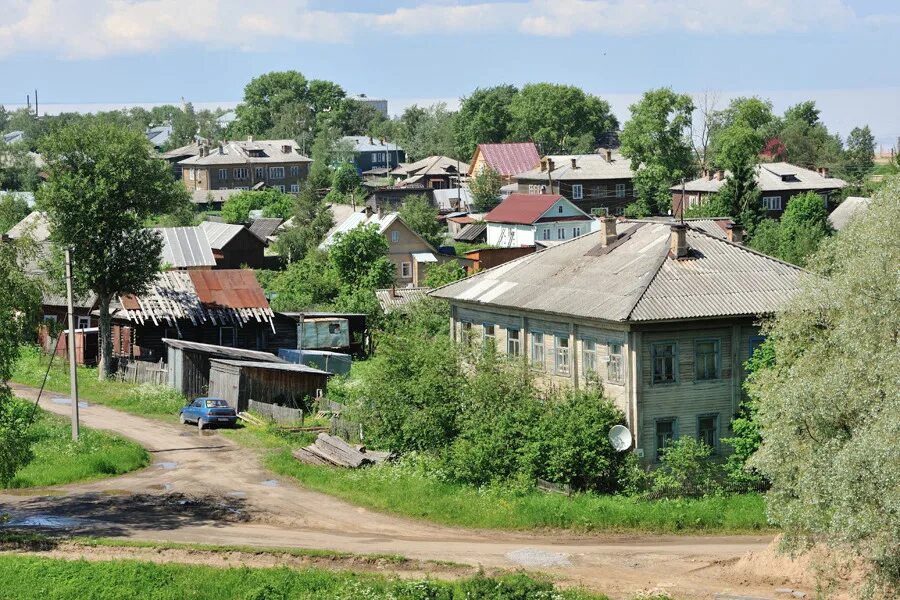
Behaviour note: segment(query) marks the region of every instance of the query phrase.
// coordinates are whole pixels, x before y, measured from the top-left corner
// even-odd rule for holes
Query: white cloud
[[[818,30],[844,30],[856,27],[893,25],[898,23],[898,14],[858,16],[845,0],[541,0],[515,0],[460,5],[439,0],[425,0],[417,6],[370,12],[341,12],[314,8],[308,0],[270,0],[264,3],[231,0],[0,0],[0,56],[37,51],[73,59],[157,52],[178,45],[204,45],[214,47],[235,47],[242,50],[269,49],[284,40],[348,43],[376,33],[412,36],[456,35],[491,32],[500,35],[517,32],[529,35],[567,37],[589,32],[617,36],[663,33],[673,34],[769,34]]]

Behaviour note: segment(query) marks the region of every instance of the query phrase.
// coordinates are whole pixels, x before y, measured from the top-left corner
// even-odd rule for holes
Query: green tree
[[[307,184],[302,189],[294,204],[294,213],[290,224],[276,239],[274,246],[276,252],[285,259],[288,264],[294,261],[302,259],[310,250],[316,248],[322,241],[327,233],[334,225],[333,215],[329,208],[317,196],[314,190]]]
[[[466,271],[457,260],[448,260],[446,262],[429,267],[427,271],[424,283],[424,287],[436,288],[462,279],[466,277]]]
[[[183,185],[173,180],[167,164],[151,157],[148,142],[141,132],[102,124],[91,123],[65,127],[43,141],[42,152],[49,176],[47,183],[38,190],[38,202],[48,215],[53,243],[60,248],[71,247],[74,278],[80,290],[92,290],[97,296],[100,318],[101,365],[99,376],[103,380],[112,369],[112,351],[110,303],[118,295],[143,293],[158,271],[162,241],[158,235],[143,226],[153,214],[165,212],[186,201],[187,193]]]
[[[828,220],[828,214],[822,197],[814,192],[807,192],[791,198],[781,219],[778,257],[785,261],[802,266],[806,263],[807,258],[816,250],[823,239],[830,235],[833,231]]]
[[[424,195],[415,195],[407,198],[399,211],[399,215],[405,224],[432,246],[436,248],[442,245],[446,234],[446,228],[437,220],[438,211]]]
[[[692,152],[686,133],[689,129],[694,106],[690,96],[673,92],[670,88],[659,88],[644,93],[640,101],[630,106],[631,118],[623,127],[620,137],[622,154],[631,161],[631,169],[635,171],[634,186],[643,208],[642,212],[668,213],[671,205],[671,193],[668,188],[678,180],[692,173]]]
[[[389,246],[386,238],[378,230],[377,226],[369,225],[357,227],[347,232],[338,233],[335,237],[335,242],[329,249],[329,259],[340,279],[343,288],[349,289],[361,287],[370,290],[389,285],[393,281],[395,268],[387,258]]]
[[[850,180],[857,183],[862,183],[874,167],[874,151],[876,147],[876,142],[870,129],[867,125],[861,128],[857,127],[852,129],[847,139],[846,159],[843,169]]]
[[[448,110],[445,103],[438,103],[426,108],[422,108],[415,105],[406,109],[400,120],[400,125],[396,131],[397,141],[405,150],[410,160],[417,160],[430,156],[442,156],[457,157],[456,141],[454,135],[454,124],[457,117],[456,113]]]
[[[762,220],[755,229],[752,237],[749,241],[749,246],[755,250],[764,254],[774,257],[778,257],[781,244],[781,222],[774,219],[768,218]]]
[[[361,179],[354,164],[350,162],[343,162],[334,169],[331,186],[332,191],[340,195],[343,199],[354,193],[358,199],[362,199],[362,192],[358,191],[362,183]]]
[[[21,143],[7,144],[0,139],[0,189],[20,191],[35,191],[40,183],[39,169],[33,155],[29,154],[28,146]]]
[[[379,110],[372,106],[351,98],[346,98],[336,107],[338,108],[327,115],[327,125],[336,128],[343,135],[382,135],[381,129],[388,120]]]
[[[777,357],[774,366],[755,372],[749,382],[751,394],[758,399],[758,420],[763,443],[750,463],[773,483],[767,499],[769,517],[783,529],[785,546],[800,550],[815,542],[831,545],[843,558],[857,556],[867,564],[858,571],[872,595],[893,599],[900,595],[900,511],[895,510],[900,493],[900,458],[897,441],[900,430],[900,346],[897,341],[900,330],[900,244],[893,229],[884,225],[900,220],[900,179],[892,178],[874,197],[868,211],[826,242],[809,262],[809,268],[819,276],[805,278],[802,288],[765,329]]]
[[[509,106],[518,93],[518,89],[511,85],[501,85],[493,87],[477,89],[469,96],[462,99],[458,117],[455,122],[456,138],[459,156],[471,157],[478,143],[496,143],[505,141],[511,138],[513,121]]]
[[[474,176],[471,180],[469,186],[472,199],[473,209],[477,212],[487,212],[491,210],[500,203],[502,180],[499,174],[487,165],[486,167]]]
[[[230,196],[222,205],[222,219],[228,223],[246,223],[250,222],[249,213],[254,210],[262,210],[265,217],[278,218],[289,218],[294,209],[294,197],[290,195],[275,189],[268,189],[264,190],[246,190]]]
[[[273,309],[281,311],[298,311],[329,307],[340,290],[340,282],[336,273],[331,267],[326,253],[317,249],[311,249],[302,258],[291,263],[288,268],[274,277],[268,290],[273,296],[271,302]]]
[[[714,114],[710,133],[709,162],[714,165],[725,165],[734,160],[735,142],[743,142],[744,151],[752,157],[751,161],[755,162],[758,154],[763,148],[765,142],[778,132],[779,122],[772,110],[772,102],[756,97],[742,97],[733,99],[727,108]],[[731,156],[722,156],[723,150],[729,152]]]
[[[749,162],[735,163],[730,166],[730,172],[724,184],[720,189],[717,195],[720,202],[725,206],[729,207],[729,215],[738,223],[743,226],[748,236],[753,236],[757,225],[765,215],[765,210],[760,198],[760,192],[755,175],[755,166]]]
[[[26,200],[22,195],[10,192],[11,193],[0,193],[0,233],[4,233],[19,222],[30,213],[30,209]]]
[[[618,121],[612,113],[608,102],[597,97],[587,94],[578,87],[546,83],[527,84],[510,100],[509,109],[512,119],[511,137],[518,140],[533,140],[543,154],[593,151],[601,135],[618,129]]]

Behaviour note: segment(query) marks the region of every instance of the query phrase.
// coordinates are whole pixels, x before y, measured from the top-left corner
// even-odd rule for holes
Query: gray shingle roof
[[[615,151],[611,158],[611,162],[607,162],[604,154],[569,155],[556,155],[545,157],[553,160],[554,168],[550,175],[553,181],[603,180],[610,179],[627,179],[632,178],[634,174],[630,167],[630,161]],[[548,178],[548,172],[539,167],[513,176],[518,181],[537,181],[546,182]],[[575,159],[576,167],[572,168],[572,159]]]
[[[435,297],[556,314],[611,321],[641,321],[749,315],[773,312],[796,291],[803,270],[688,227],[687,242],[692,251],[688,259],[676,260],[669,257],[671,225],[663,223],[640,221],[618,223],[619,240],[608,249],[600,249],[600,232],[591,233],[485,271],[431,292]]]
[[[826,177],[815,171],[784,162],[762,163],[755,166],[756,178],[761,192],[766,192],[808,190],[831,190],[843,188],[848,184],[841,179],[834,177]],[[705,192],[714,193],[719,191],[731,173],[725,170],[725,178],[719,179],[702,177],[686,183],[683,189],[687,192]],[[680,191],[682,186],[678,185],[669,189],[674,192]]]
[[[18,239],[25,235],[27,235],[37,242],[43,242],[49,240],[50,235],[49,222],[44,212],[38,211],[33,211],[5,233],[12,239]]]
[[[261,239],[265,240],[273,235],[279,228],[283,222],[283,219],[279,218],[256,218],[251,224],[249,228],[251,232]]]
[[[843,229],[847,224],[851,218],[858,214],[866,211],[871,202],[871,198],[849,196],[843,200],[839,206],[829,215],[828,219],[834,229],[839,230]]]
[[[311,159],[299,153],[299,146],[293,139],[279,140],[230,141],[210,149],[208,156],[198,155],[179,161],[179,165],[188,166],[233,165],[276,163],[291,163],[312,162]],[[291,148],[286,154],[283,150],[285,146]],[[259,152],[259,156],[252,155]]]

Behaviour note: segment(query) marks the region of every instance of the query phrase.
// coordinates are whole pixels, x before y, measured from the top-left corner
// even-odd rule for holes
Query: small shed
[[[349,375],[352,363],[352,357],[347,354],[327,351],[299,349],[290,349],[284,348],[279,350],[279,357],[292,363],[305,365],[316,368],[338,375]]]
[[[299,347],[305,349],[345,348],[350,346],[349,324],[347,319],[338,317],[319,317],[317,318],[305,318],[299,322]]]
[[[265,362],[280,363],[287,362],[271,353],[227,347],[175,339],[164,338],[163,341],[167,348],[167,358],[169,385],[187,397],[192,398],[206,395],[210,387],[211,359],[222,359],[245,360],[263,363]]]
[[[211,359],[209,387],[208,396],[222,398],[239,411],[247,410],[250,399],[261,402],[297,408],[306,408],[317,395],[325,393],[328,378],[332,373],[299,364],[278,363],[223,359]]]

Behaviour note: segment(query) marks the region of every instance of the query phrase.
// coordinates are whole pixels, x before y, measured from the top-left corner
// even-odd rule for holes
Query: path
[[[327,549],[358,553],[389,553],[421,560],[440,560],[502,568],[527,567],[541,569],[569,582],[580,583],[613,596],[630,597],[640,590],[661,589],[685,597],[709,598],[720,592],[774,596],[775,582],[743,581],[728,568],[747,552],[763,552],[772,540],[771,536],[698,536],[620,535],[575,536],[563,533],[541,534],[472,530],[440,526],[374,512],[303,488],[289,479],[276,477],[262,466],[256,454],[213,432],[151,420],[92,404],[80,410],[83,425],[119,433],[143,445],[152,454],[152,467],[122,476],[90,483],[59,486],[39,496],[0,492],[0,508],[11,513],[14,522],[37,517],[50,517],[50,523],[84,535],[112,536],[143,540]],[[40,404],[45,410],[68,416],[71,406],[50,401],[59,394],[49,394]],[[12,384],[16,395],[34,400],[36,389]]]

